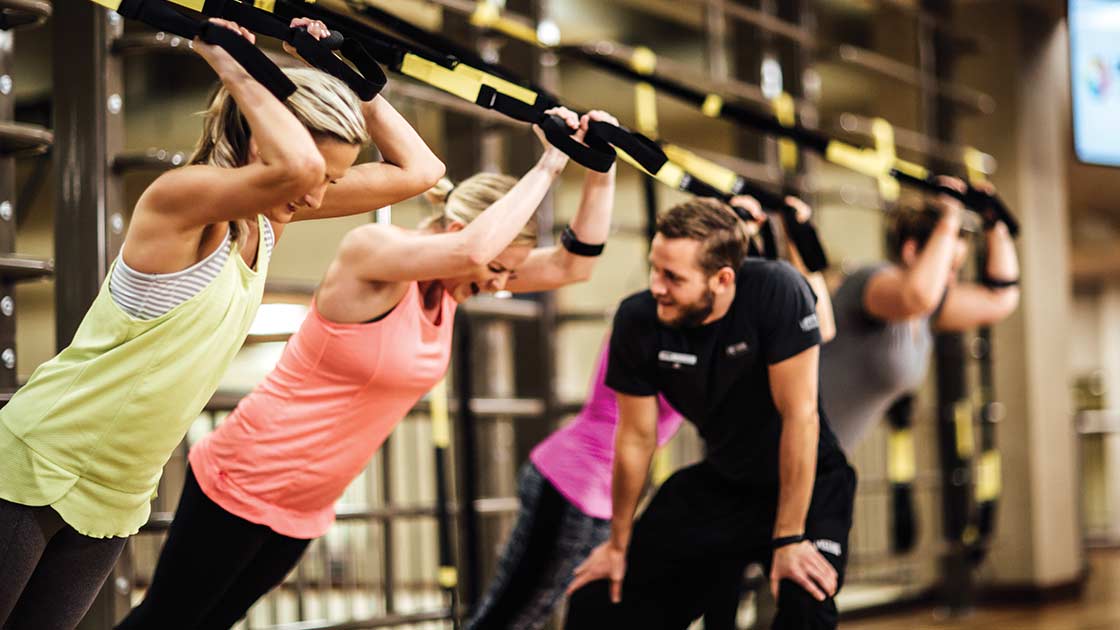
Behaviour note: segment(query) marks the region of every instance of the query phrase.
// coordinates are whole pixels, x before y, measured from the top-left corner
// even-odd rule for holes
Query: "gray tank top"
[[[929,318],[890,323],[879,320],[867,313],[863,306],[863,297],[867,283],[872,276],[890,265],[883,263],[861,269],[846,278],[832,298],[837,330],[835,338],[822,347],[820,384],[823,406],[828,415],[829,422],[845,452],[851,454],[873,424],[882,418],[893,401],[903,394],[918,389],[924,381],[929,364],[933,340]]]

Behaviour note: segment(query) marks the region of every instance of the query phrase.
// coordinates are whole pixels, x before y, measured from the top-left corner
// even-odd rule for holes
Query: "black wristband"
[[[984,286],[991,289],[1004,289],[1018,286],[1020,282],[1019,279],[1009,280],[998,279],[985,275],[981,277],[980,283]]]
[[[771,545],[773,550],[776,550],[782,547],[800,543],[807,539],[805,537],[802,533],[797,535],[782,537],[773,539]]]
[[[567,225],[561,234],[561,242],[564,248],[571,253],[578,256],[591,257],[598,257],[603,251],[606,244],[591,244],[585,243],[579,240],[569,225]]]

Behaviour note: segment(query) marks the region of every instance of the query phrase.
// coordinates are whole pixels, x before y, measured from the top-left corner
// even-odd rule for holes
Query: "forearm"
[[[600,244],[605,242],[609,235],[615,192],[615,177],[616,167],[612,167],[606,174],[590,171],[586,174],[582,191],[581,202],[576,215],[570,222],[571,229],[581,241],[590,244]]]
[[[955,215],[946,214],[938,223],[933,233],[919,255],[914,265],[907,272],[906,281],[908,293],[926,303],[931,302],[935,304],[945,290],[951,273],[952,259],[960,229],[960,219]]]
[[[612,496],[611,545],[619,549],[626,549],[629,543],[635,514],[648,474],[651,461],[656,445],[656,437],[652,441],[625,435],[620,427],[616,440],[612,480]]]
[[[562,168],[549,158],[547,150],[538,163],[515,184],[513,188],[463,229],[461,233],[474,263],[485,264],[503,251],[513,240],[532,216],[548,191]]]
[[[362,111],[366,128],[371,140],[378,148],[384,162],[397,166],[406,171],[420,171],[419,175],[427,179],[431,178],[429,172],[438,171],[436,179],[443,174],[444,165],[406,119],[382,96],[378,95],[374,99],[362,103]]]
[[[1019,280],[1020,272],[1017,254],[1013,241],[1006,226],[1002,223],[998,223],[986,232],[987,250],[986,277],[998,280]]]
[[[310,133],[283,104],[262,85],[254,79],[236,62],[220,60],[212,61],[211,65],[247,120],[262,161],[266,164],[285,164],[298,163],[302,160],[319,155]]]
[[[780,487],[779,502],[773,535],[777,538],[803,534],[814,485],[819,435],[819,415],[814,408],[783,419],[783,423],[780,441]]]

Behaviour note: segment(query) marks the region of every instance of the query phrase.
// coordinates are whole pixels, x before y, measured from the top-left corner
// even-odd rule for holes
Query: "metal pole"
[[[53,68],[55,151],[55,259],[58,272],[55,287],[57,348],[68,346],[80,322],[96,296],[113,257],[117,254],[124,234],[123,183],[109,167],[111,157],[123,144],[123,109],[120,60],[113,57],[109,47],[122,27],[120,17],[90,2],[67,2],[64,10],[56,11],[53,20]],[[110,629],[128,608],[132,581],[127,569],[114,571],[79,628],[90,630]],[[126,548],[118,567],[129,567],[128,556],[130,550]]]

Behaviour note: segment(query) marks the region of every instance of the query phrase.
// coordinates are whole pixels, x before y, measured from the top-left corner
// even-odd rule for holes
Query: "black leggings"
[[[5,630],[60,628],[67,629],[75,627],[88,610],[113,567],[126,542],[126,538],[93,538],[82,535],[65,523],[51,506],[30,507],[0,499],[0,626]]]
[[[210,630],[229,628],[243,617],[254,602],[284,580],[311,541],[283,536],[262,525],[252,523],[228,512],[216,504],[203,493],[189,468],[184,490],[167,539],[160,554],[152,584],[143,601],[117,626],[118,630],[147,629],[158,628],[162,630],[204,628]]]

